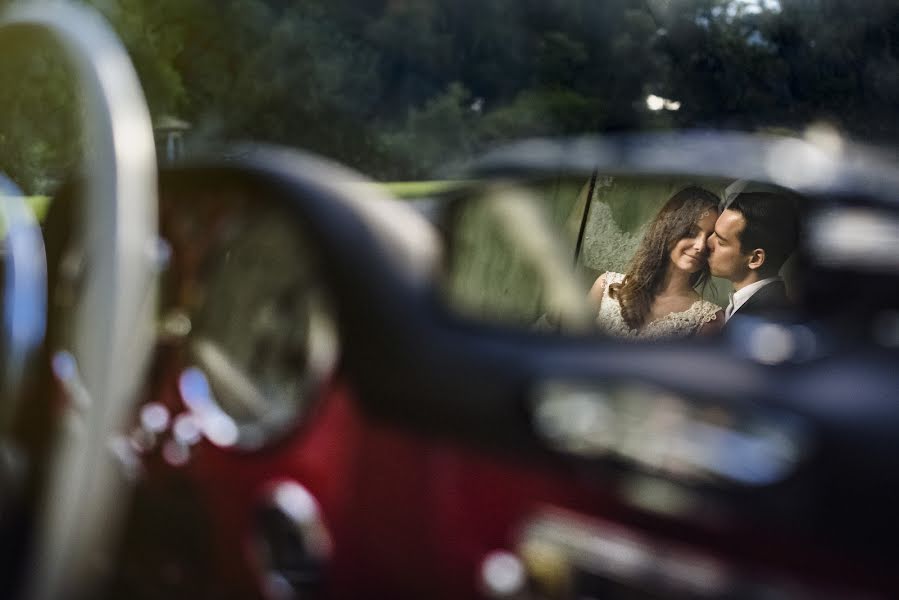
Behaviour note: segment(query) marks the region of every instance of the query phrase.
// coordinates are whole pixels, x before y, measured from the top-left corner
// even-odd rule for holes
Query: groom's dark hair
[[[794,194],[783,192],[748,192],[739,194],[727,208],[741,213],[747,223],[739,236],[740,250],[746,252],[758,248],[765,249],[766,260],[762,268],[765,275],[772,276],[778,272],[797,245],[799,236],[798,199]]]

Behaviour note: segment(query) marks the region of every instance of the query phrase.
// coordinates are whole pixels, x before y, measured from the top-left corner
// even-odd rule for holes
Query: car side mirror
[[[446,235],[446,251],[441,295],[449,311],[461,318],[518,330],[575,335],[626,334],[640,325],[604,321],[596,317],[604,299],[633,264],[635,254],[649,242],[659,247],[639,267],[659,280],[646,283],[659,289],[666,274],[685,274],[684,301],[657,307],[641,305],[643,321],[658,321],[645,337],[693,335],[716,311],[698,312],[694,325],[681,320],[685,327],[663,327],[661,310],[675,315],[687,311],[696,300],[705,302],[699,308],[726,305],[729,281],[709,274],[710,244],[727,180],[704,180],[701,188],[690,175],[655,176],[621,175],[605,172],[581,173],[576,170],[553,173],[527,173],[469,180],[468,187],[456,190],[446,199],[441,229]],[[680,211],[664,208],[671,203],[686,204]],[[679,196],[692,195],[683,202]],[[675,244],[679,244],[674,262]]]
[[[318,389],[333,376],[338,354],[336,306],[324,281],[328,263],[297,215],[296,208],[263,179],[255,180],[236,169],[184,170],[162,174],[160,205],[160,234],[169,256],[162,280],[158,335],[162,351],[175,354],[180,365],[179,392],[202,432],[213,444],[248,451],[269,445],[305,423],[315,407]]]
[[[431,227],[410,208],[405,207],[356,174],[313,157],[274,148],[248,147],[234,151],[237,158],[225,163],[213,160],[164,169],[160,177],[160,245],[166,258],[160,281],[160,306],[157,318],[157,349],[177,365],[179,394],[187,409],[199,420],[200,432],[216,445],[243,452],[268,447],[304,426],[314,409],[320,388],[334,377],[339,356],[349,376],[360,383],[359,398],[364,405],[377,385],[369,370],[382,374],[385,359],[372,359],[392,333],[389,326],[424,288],[436,262],[436,238]]]
[[[899,167],[881,152],[844,143],[838,151],[816,146],[813,140],[707,132],[533,141],[498,150],[474,165],[463,186],[438,199],[435,219],[447,249],[435,295],[443,321],[432,331],[429,353],[419,361],[444,365],[441,386],[421,387],[418,395],[436,398],[427,414],[404,411],[421,428],[529,465],[532,470],[613,491],[625,505],[700,524],[706,501],[761,521],[772,517],[811,538],[825,530],[828,544],[876,557],[895,537],[895,520],[889,515],[897,494],[896,453],[886,451],[899,426],[899,412],[888,391],[896,388],[895,353],[897,345],[899,217],[895,206]],[[603,285],[601,304],[586,321],[581,315],[600,274],[628,275],[644,240],[658,232],[678,234],[655,246],[660,264],[681,260],[674,255],[680,240],[706,239],[711,267],[726,230],[706,227],[701,220],[745,207],[778,197],[799,219],[780,231],[799,235],[794,264],[775,291],[790,300],[748,315],[746,303],[734,310],[720,334],[706,338],[694,334],[695,320],[684,323],[688,336],[639,336],[655,320],[646,313],[637,325],[601,322],[609,297],[618,308],[639,296]],[[698,502],[687,509],[646,505],[629,490],[647,481],[661,481]],[[684,204],[711,195],[685,222],[659,209],[691,185],[712,194],[690,193]],[[712,301],[722,313],[736,284]],[[756,291],[779,280],[757,281]]]
[[[412,209],[385,195],[381,187],[326,161],[287,150],[248,146],[230,152],[228,161],[213,159],[163,169],[160,173],[160,244],[167,259],[161,274],[155,351],[149,377],[144,383],[141,406],[122,438],[135,461],[151,474],[140,489],[120,557],[122,571],[156,573],[141,552],[159,542],[158,533],[144,525],[177,504],[173,518],[185,520],[193,540],[206,540],[206,516],[186,520],[183,515],[208,511],[208,500],[198,500],[194,493],[233,477],[242,487],[228,505],[246,519],[255,559],[264,577],[274,577],[297,593],[320,586],[328,556],[329,530],[318,519],[317,505],[334,510],[333,488],[320,480],[332,452],[342,456],[354,448],[354,429],[333,426],[335,413],[359,423],[402,390],[407,371],[394,349],[399,340],[416,338],[415,311],[421,309],[436,262],[436,237],[432,227]],[[206,564],[195,546],[171,550],[176,562]],[[152,503],[170,479],[189,480],[176,497]],[[199,584],[217,586],[229,576],[196,574]],[[129,596],[129,581],[114,581],[115,596]],[[216,538],[245,533],[225,519],[227,532],[216,532]],[[297,494],[306,499],[300,509],[283,508]],[[346,474],[327,473],[338,480]]]

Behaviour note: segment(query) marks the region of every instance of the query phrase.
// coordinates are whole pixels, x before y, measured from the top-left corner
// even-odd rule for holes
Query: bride
[[[637,339],[667,339],[716,333],[724,326],[723,310],[716,304],[703,300],[698,290],[709,278],[707,240],[713,232],[718,215],[718,197],[701,187],[690,186],[676,193],[668,200],[650,224],[631,262],[627,274],[608,272],[598,277],[591,289],[590,296],[598,310],[597,325],[603,332],[618,337]]]

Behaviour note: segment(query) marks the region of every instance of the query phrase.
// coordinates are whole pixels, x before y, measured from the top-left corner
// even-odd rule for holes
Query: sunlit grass
[[[450,191],[466,184],[466,180],[430,180],[428,181],[409,181],[387,182],[382,184],[385,189],[395,196],[402,198],[420,198]]]
[[[29,196],[25,197],[26,204],[27,204],[34,214],[38,221],[43,222],[50,205],[51,199],[49,196],[40,195],[38,196]]]

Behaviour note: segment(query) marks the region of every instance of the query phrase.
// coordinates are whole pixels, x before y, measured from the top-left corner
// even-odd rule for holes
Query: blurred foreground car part
[[[899,531],[893,507],[899,499],[895,438],[899,423],[895,344],[887,342],[890,319],[899,309],[899,287],[888,249],[895,247],[899,169],[884,152],[843,141],[835,148],[817,146],[813,140],[714,132],[527,141],[490,154],[465,177],[470,186],[445,194],[443,214],[433,218],[446,240],[446,258],[437,299],[444,312],[442,326],[428,333],[433,365],[444,365],[441,387],[421,388],[417,396],[432,398],[427,413],[395,404],[393,421],[471,445],[455,462],[449,449],[442,453],[460,479],[442,496],[464,505],[445,518],[445,533],[455,532],[454,547],[479,547],[485,558],[495,550],[517,548],[520,532],[546,510],[568,511],[577,520],[599,519],[663,545],[679,543],[741,575],[710,597],[755,597],[773,589],[785,595],[891,597],[897,586],[890,549]],[[795,293],[795,309],[774,318],[735,317],[719,339],[623,343],[581,325],[577,292],[558,302],[560,276],[586,294],[595,277],[611,267],[602,262],[640,237],[621,228],[684,185],[697,182],[722,194],[736,179],[799,196],[803,231],[788,283]],[[640,571],[622,592],[680,595],[672,587],[636,585]],[[480,523],[460,539],[464,519]],[[772,585],[744,586],[755,574]],[[578,587],[573,596],[600,592]],[[546,315],[557,317],[555,327],[544,324]],[[591,572],[600,577],[605,569],[598,562]],[[503,496],[503,483],[518,493]],[[527,571],[533,564],[518,554]]]
[[[44,338],[46,323],[46,268],[44,247],[39,224],[18,188],[4,177],[0,176],[0,259],[2,263],[2,334],[0,353],[0,399],[0,430],[4,437],[8,435],[25,380],[33,371],[33,358]]]
[[[30,549],[31,566],[24,586],[27,598],[90,597],[108,574],[118,533],[118,520],[130,487],[115,449],[116,439],[135,406],[137,388],[152,346],[156,272],[154,261],[156,210],[155,150],[149,115],[138,80],[125,49],[104,21],[84,5],[59,2],[38,2],[15,5],[6,10],[0,23],[0,43],[13,43],[29,37],[58,48],[74,71],[78,92],[83,99],[82,126],[88,152],[84,152],[84,214],[73,215],[78,236],[83,240],[81,282],[71,308],[62,318],[70,335],[50,340],[66,369],[61,381],[69,390],[69,401],[63,404],[58,439],[44,434],[49,454],[28,456],[32,486],[40,495],[25,500],[27,513],[37,509],[37,531]],[[46,398],[31,397],[28,402],[46,402]],[[70,393],[78,389],[82,404]]]
[[[371,549],[355,540],[354,474],[362,415],[355,399],[379,392],[355,377],[360,364],[379,366],[391,380],[405,370],[402,363],[394,363],[393,346],[397,338],[412,340],[417,329],[406,322],[425,303],[439,255],[436,234],[427,222],[357,174],[317,158],[285,149],[246,147],[239,150],[240,160],[202,162],[162,170],[160,181],[160,236],[170,256],[162,276],[156,352],[144,390],[144,402],[124,440],[141,460],[141,477],[109,595],[249,597],[264,593],[284,598],[317,590],[339,598],[356,589],[356,561]],[[160,527],[159,522],[174,523],[190,543],[173,543],[172,526]],[[65,221],[63,212],[51,212],[47,221]],[[77,240],[56,240],[65,248]]]
[[[709,343],[627,344],[582,334],[583,308],[548,229],[507,235],[521,256],[545,259],[532,280],[545,287],[576,333],[550,334],[457,312],[434,276],[440,252],[432,229],[349,172],[290,151],[252,151],[236,163],[193,168],[162,176],[171,215],[159,214],[167,244],[156,241],[142,103],[94,96],[101,160],[87,169],[96,179],[80,197],[88,230],[57,214],[67,239],[52,239],[50,267],[69,297],[51,310],[52,363],[67,411],[85,410],[85,430],[66,439],[63,474],[49,489],[46,533],[38,539],[36,597],[94,593],[108,562],[114,532],[100,518],[126,502],[109,463],[109,441],[126,472],[142,478],[112,587],[152,596],[511,597],[568,596],[894,596],[897,483],[896,280],[889,254],[896,211],[897,167],[880,157],[842,144],[824,148],[800,140],[711,133],[569,142],[535,141],[491,156],[473,173],[491,188],[497,178],[515,180],[524,191],[536,176],[576,175],[584,183],[598,168],[611,176],[752,179],[802,192],[813,208],[808,234],[824,241],[804,247],[801,313],[793,321],[745,320],[723,338]],[[106,43],[110,38],[66,8],[52,5],[68,24],[26,8],[12,20],[61,33],[80,28]],[[501,230],[537,222],[532,193],[490,212]],[[170,248],[163,306],[155,311],[152,274]],[[159,335],[149,379],[140,378],[154,317]],[[137,144],[122,143],[117,124],[138,125]],[[113,87],[131,94],[134,75],[126,67]],[[455,207],[478,198],[471,190],[454,190]],[[137,196],[136,212],[120,204],[125,187]],[[458,224],[442,222],[451,252]],[[105,58],[123,66],[122,50],[113,44]],[[135,412],[132,398],[139,381],[145,403]],[[88,80],[110,92],[100,68]],[[874,246],[858,232],[876,233]]]
[[[534,203],[538,183],[572,176],[579,192],[598,163],[606,175],[649,181],[668,176],[732,181],[744,170],[759,178],[776,140],[710,133],[639,138],[649,157],[654,144],[695,149],[668,162],[641,162],[627,152],[634,141],[539,142],[544,152],[523,165],[490,171],[501,155],[445,199],[445,263],[438,252],[434,229],[345,170],[291,151],[255,150],[236,162],[183,168],[162,174],[161,232],[173,253],[163,284],[159,345],[142,413],[131,437],[145,468],[114,591],[154,588],[158,595],[240,597],[603,597],[891,597],[898,588],[892,546],[899,529],[893,510],[899,493],[894,442],[899,423],[894,351],[869,328],[896,305],[893,285],[872,299],[865,295],[895,275],[822,259],[810,244],[802,247],[797,277],[798,311],[785,321],[743,318],[721,337],[703,342],[625,343],[579,330],[553,332],[458,312],[437,269],[453,266],[458,209],[479,202],[498,180],[529,192],[519,202]],[[896,210],[889,169],[871,183],[853,171],[883,168],[850,159],[845,173],[802,194],[810,215],[865,206],[892,216]],[[745,152],[736,165],[711,167],[708,158],[730,147]],[[176,542],[154,522],[180,522],[191,544]],[[339,355],[330,350],[332,336],[315,334],[313,313],[333,325]],[[532,286],[578,275],[537,270]],[[509,213],[518,225],[523,210],[490,213],[499,228]],[[549,242],[556,233],[538,220],[536,236]],[[527,236],[512,234],[512,248]]]

